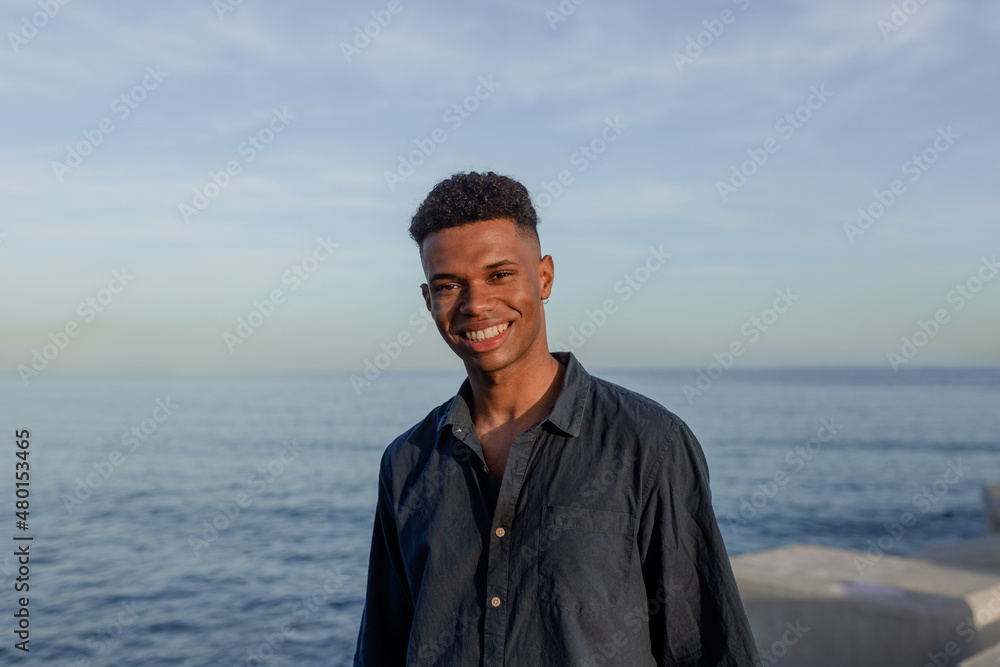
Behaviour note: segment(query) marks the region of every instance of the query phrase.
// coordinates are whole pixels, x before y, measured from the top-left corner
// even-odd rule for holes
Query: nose
[[[488,286],[474,283],[470,283],[463,291],[460,305],[460,309],[463,314],[474,317],[486,312],[488,312],[494,308],[494,300],[492,292]]]

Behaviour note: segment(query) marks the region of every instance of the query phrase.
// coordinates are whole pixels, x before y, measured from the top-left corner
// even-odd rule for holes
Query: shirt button
[[[495,533],[497,537],[502,538],[505,534],[505,529],[502,527],[498,527],[495,532]]]
[[[501,602],[500,598],[495,596],[491,600],[491,605],[494,607],[499,607],[501,603]]]

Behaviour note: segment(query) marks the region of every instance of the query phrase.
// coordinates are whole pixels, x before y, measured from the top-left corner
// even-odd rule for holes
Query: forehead
[[[537,244],[528,234],[523,233],[511,219],[496,219],[476,222],[433,232],[426,237],[421,247],[421,258],[425,273],[429,276],[441,272],[454,273],[479,270],[504,259],[526,264],[537,251]]]

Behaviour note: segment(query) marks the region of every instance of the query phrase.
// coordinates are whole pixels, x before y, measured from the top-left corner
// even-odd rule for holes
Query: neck
[[[477,369],[467,369],[473,396],[473,419],[479,429],[494,427],[521,420],[532,423],[542,419],[554,403],[560,391],[565,367],[549,353],[545,347],[541,350],[509,367],[488,373]]]

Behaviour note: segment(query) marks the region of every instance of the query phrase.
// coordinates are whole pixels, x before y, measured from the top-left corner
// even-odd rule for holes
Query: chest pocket
[[[567,612],[593,612],[618,606],[624,603],[633,557],[636,520],[633,514],[577,507],[548,505],[542,511],[538,550],[539,597],[542,604],[555,607]]]

